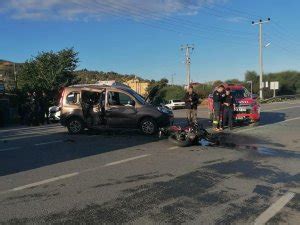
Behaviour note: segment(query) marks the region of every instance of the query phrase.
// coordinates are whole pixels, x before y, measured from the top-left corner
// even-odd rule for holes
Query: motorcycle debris
[[[212,146],[215,144],[204,139],[200,139],[198,143],[202,146]]]

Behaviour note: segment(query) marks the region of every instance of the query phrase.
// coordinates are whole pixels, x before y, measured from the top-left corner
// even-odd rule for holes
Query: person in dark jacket
[[[40,100],[39,105],[40,103],[40,123],[43,124],[45,123],[45,118],[48,125],[49,123],[49,101],[45,92],[43,92],[41,97]]]
[[[39,95],[34,91],[32,95],[32,104],[33,120],[33,125],[39,125],[40,123],[39,118],[40,120],[40,104]]]
[[[194,92],[193,88],[194,87],[190,85],[188,88],[187,92],[184,99],[186,108],[187,110],[187,119],[189,123],[196,123],[197,121],[197,109],[199,101],[199,99],[198,95]]]
[[[233,128],[233,115],[235,103],[235,101],[234,97],[231,93],[230,88],[226,88],[226,93],[224,101],[223,121],[223,126],[226,126],[228,124],[229,129],[232,130]]]
[[[24,124],[28,125],[28,126],[32,125],[33,121],[33,111],[32,107],[33,103],[33,98],[31,93],[29,92],[27,92],[27,96],[26,96],[23,108],[24,112]]]
[[[222,125],[222,118],[223,104],[225,96],[225,89],[223,85],[221,85],[214,91],[213,96],[213,104],[214,110],[213,127],[215,131],[218,131],[223,130]]]

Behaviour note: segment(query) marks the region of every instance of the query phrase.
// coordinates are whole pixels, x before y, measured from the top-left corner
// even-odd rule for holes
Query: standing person
[[[32,94],[29,92],[27,92],[27,95],[25,99],[24,108],[23,106],[24,114],[24,124],[28,125],[28,126],[32,125],[33,119],[32,120],[33,116],[33,106],[32,108],[33,101]]]
[[[47,96],[45,92],[42,92],[42,95],[40,101],[40,123],[43,124],[45,123],[45,115],[46,117],[46,123],[49,124],[49,102]]]
[[[38,96],[36,92],[34,91],[32,95],[32,114],[33,114],[32,118],[33,122],[33,125],[39,125],[40,111],[40,105]]]
[[[185,101],[185,105],[187,110],[187,119],[189,123],[197,123],[197,109],[199,101],[199,99],[198,95],[194,92],[193,87],[194,86],[190,85],[186,93],[184,101]]]
[[[223,125],[226,126],[228,124],[229,129],[232,130],[233,128],[233,113],[235,104],[235,100],[232,94],[231,93],[230,88],[226,88],[225,91],[226,91],[226,95],[224,100],[224,104],[223,121]]]
[[[214,91],[213,96],[213,101],[214,113],[213,124],[213,128],[215,131],[219,131],[223,130],[222,125],[222,117],[223,103],[225,95],[224,89],[225,89],[223,85],[221,85]]]

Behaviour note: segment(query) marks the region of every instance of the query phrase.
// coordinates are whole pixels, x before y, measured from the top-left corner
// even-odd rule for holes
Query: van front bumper
[[[174,115],[172,114],[164,114],[157,119],[157,123],[158,127],[164,127],[172,125],[174,122]]]

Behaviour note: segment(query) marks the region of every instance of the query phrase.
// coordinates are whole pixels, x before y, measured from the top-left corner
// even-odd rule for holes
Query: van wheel
[[[154,134],[157,130],[157,125],[155,121],[151,118],[147,118],[143,119],[140,123],[140,128],[143,134],[150,135]]]
[[[81,119],[77,118],[71,118],[68,122],[67,127],[70,134],[78,134],[82,132],[84,128],[84,125]]]

